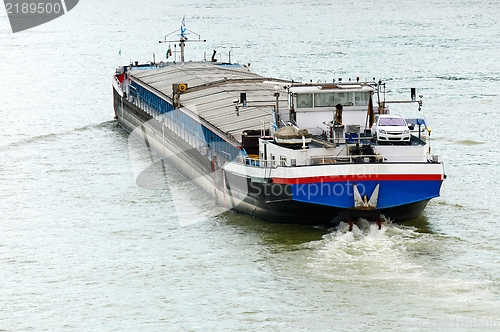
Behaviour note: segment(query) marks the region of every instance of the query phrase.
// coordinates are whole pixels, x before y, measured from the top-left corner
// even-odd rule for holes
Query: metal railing
[[[313,156],[306,158],[300,162],[292,164],[290,159],[287,160],[286,164],[283,164],[283,160],[273,160],[258,158],[252,158],[240,155],[234,160],[238,163],[246,165],[258,166],[265,168],[276,168],[280,166],[285,167],[298,167],[309,166],[345,164],[356,164],[396,162],[419,163],[431,162],[434,163],[439,163],[440,159],[437,155],[429,154],[418,156],[411,154],[398,154],[390,155],[373,154],[369,155],[344,155],[340,156],[336,155],[318,156]],[[399,157],[394,161],[386,160],[391,157]]]

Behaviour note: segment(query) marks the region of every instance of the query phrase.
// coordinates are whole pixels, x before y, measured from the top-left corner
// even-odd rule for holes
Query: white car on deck
[[[397,143],[410,144],[411,136],[410,130],[407,123],[404,118],[398,115],[387,114],[383,114],[376,116],[375,121],[371,129],[372,136],[378,144],[389,143]]]

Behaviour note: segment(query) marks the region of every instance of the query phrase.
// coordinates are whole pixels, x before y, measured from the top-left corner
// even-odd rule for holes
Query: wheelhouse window
[[[370,92],[355,92],[355,105],[358,106],[368,106],[369,99],[370,95]]]
[[[338,93],[337,94],[338,98],[338,102],[344,106],[353,106],[353,92],[340,92]]]
[[[297,104],[297,108],[309,108],[313,107],[313,99],[312,94],[297,94],[296,96]]]
[[[340,104],[344,106],[368,106],[371,91],[345,92],[341,92],[337,91],[333,92],[326,92],[314,93],[298,93],[294,95],[295,97],[296,106],[298,109],[302,108],[335,107],[336,104]]]
[[[331,107],[335,106],[334,99],[334,94],[330,92],[331,93],[318,93],[314,94],[314,107]]]

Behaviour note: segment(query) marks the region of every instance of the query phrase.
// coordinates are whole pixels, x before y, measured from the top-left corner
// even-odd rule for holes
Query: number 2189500
[[[8,3],[5,3],[7,14],[52,14],[56,14],[60,13],[62,9],[61,4],[56,2],[55,4],[49,3],[18,3],[14,4],[6,2]]]

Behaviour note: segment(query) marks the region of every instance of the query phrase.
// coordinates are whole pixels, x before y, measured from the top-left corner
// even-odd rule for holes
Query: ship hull
[[[205,192],[217,204],[269,221],[282,223],[319,224],[335,223],[356,217],[377,218],[381,214],[395,221],[401,221],[416,218],[421,215],[429,200],[437,195],[429,195],[418,198],[409,203],[378,209],[354,209],[321,204],[321,198],[318,202],[305,200],[297,195],[293,185],[285,183],[273,183],[273,178],[253,177],[243,172],[228,172],[224,166],[218,164],[216,155],[212,155],[208,150],[193,148],[180,133],[167,127],[159,117],[154,117],[120,95],[117,91],[113,88],[115,116],[119,124],[137,138],[190,181]],[[440,186],[440,181],[435,185]]]

